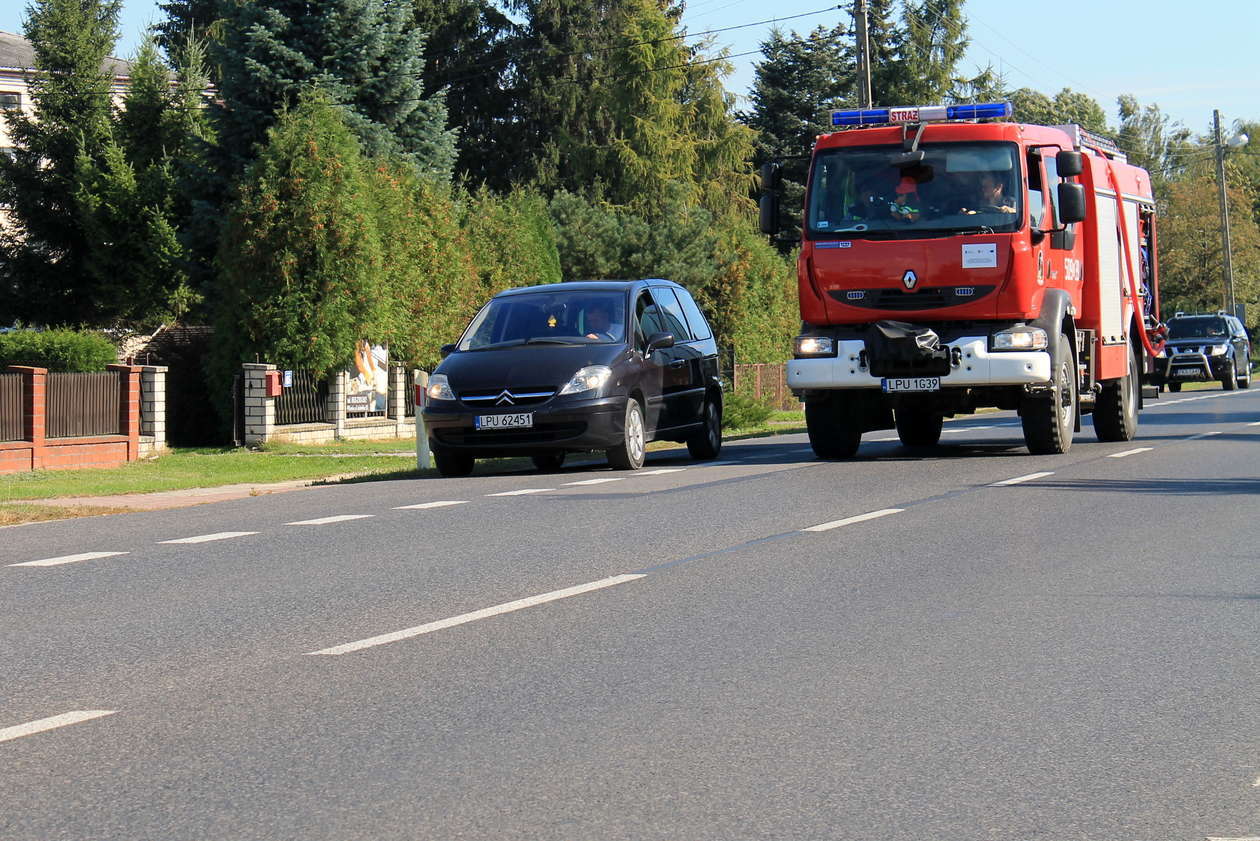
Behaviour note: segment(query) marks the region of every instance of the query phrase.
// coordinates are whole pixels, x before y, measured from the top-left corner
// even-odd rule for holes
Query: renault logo
[[[912,291],[916,286],[918,282],[917,276],[913,270],[907,270],[902,277],[902,283],[907,291]]]
[[[498,397],[496,401],[496,405],[514,405],[513,395],[505,389]]]

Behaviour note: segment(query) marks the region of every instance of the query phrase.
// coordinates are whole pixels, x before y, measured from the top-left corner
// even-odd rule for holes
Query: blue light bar
[[[934,121],[991,119],[1010,117],[1014,111],[1010,103],[979,104],[846,110],[832,112],[832,125],[840,127],[885,125]]]

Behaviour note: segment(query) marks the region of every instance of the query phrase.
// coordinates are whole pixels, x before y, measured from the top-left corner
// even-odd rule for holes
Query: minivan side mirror
[[[442,358],[445,358],[457,349],[455,344],[446,344],[441,346],[440,351],[439,351]]]
[[[673,347],[675,343],[675,338],[672,333],[661,331],[652,334],[648,339],[647,348],[647,354],[649,355],[654,351],[660,349],[665,349]]]

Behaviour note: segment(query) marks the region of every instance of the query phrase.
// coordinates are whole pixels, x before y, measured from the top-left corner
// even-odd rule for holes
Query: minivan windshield
[[[559,288],[555,291],[543,291],[499,296],[489,301],[473,319],[457,346],[460,351],[479,350],[517,345],[592,344],[607,344],[623,341],[625,336],[625,293],[620,291],[567,290]]]
[[[920,144],[924,160],[909,166],[897,166],[893,161],[901,152],[901,146],[856,147],[825,150],[817,154],[810,175],[807,226],[811,238],[907,238],[933,234],[944,235],[966,231],[1000,232],[1016,230],[1020,215],[1023,193],[1017,145],[1004,142]]]
[[[1179,339],[1220,338],[1227,336],[1229,332],[1224,319],[1217,317],[1207,317],[1205,318],[1175,318],[1169,321],[1169,338],[1175,340]]]

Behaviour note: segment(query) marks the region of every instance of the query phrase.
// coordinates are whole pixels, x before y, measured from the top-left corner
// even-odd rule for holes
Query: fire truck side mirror
[[[770,192],[762,192],[759,201],[759,226],[762,233],[768,236],[776,236],[779,232],[780,199],[778,193]]]
[[[1056,168],[1059,175],[1065,177],[1071,177],[1079,175],[1083,170],[1083,162],[1081,153],[1069,150],[1061,150],[1056,155]]]
[[[1064,225],[1084,221],[1086,217],[1085,198],[1083,185],[1078,184],[1062,182],[1057,186],[1059,223]]]
[[[779,190],[781,185],[781,171],[782,165],[777,162],[770,161],[762,164],[760,171],[761,190],[764,192],[769,191],[771,192]]]

